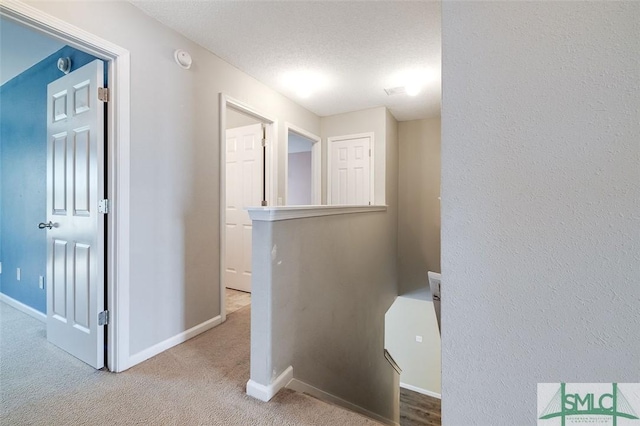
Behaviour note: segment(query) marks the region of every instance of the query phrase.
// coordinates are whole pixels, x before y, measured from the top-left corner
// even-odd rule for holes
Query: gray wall
[[[384,108],[385,131],[384,150],[384,169],[381,171],[378,165],[378,158],[375,159],[376,165],[376,173],[383,172],[385,193],[382,195],[385,203],[388,207],[389,218],[392,222],[394,229],[394,239],[392,243],[392,247],[397,256],[398,243],[397,234],[398,207],[399,191],[399,165],[400,167],[399,155],[398,122],[388,110]],[[379,180],[377,174],[375,180]]]
[[[424,289],[419,296],[401,296],[397,298],[385,316],[385,347],[391,354],[402,370],[399,382],[437,394],[441,394],[441,340],[434,309],[429,293]],[[422,336],[422,342],[416,341],[416,336]]]
[[[443,425],[531,424],[536,415],[536,383],[541,382],[640,382],[640,320],[640,132],[638,88],[640,84],[639,42],[640,2],[442,2],[443,36],[442,185],[442,237]]]
[[[399,181],[398,238],[399,294],[405,294],[420,288],[428,287],[427,271],[440,272],[440,172],[440,118],[400,122],[398,130],[400,158]]]
[[[394,389],[395,372],[383,356],[384,342],[384,315],[396,297],[394,253],[392,246],[395,232],[385,211],[273,222],[254,222],[251,379],[266,386],[289,366],[293,366],[294,378],[384,417],[397,421],[398,403],[398,389]]]
[[[242,127],[254,124],[261,123],[261,121],[254,117],[240,112],[232,108],[226,107],[226,128],[231,129],[239,127]]]
[[[71,8],[67,2],[29,2],[43,11],[128,49],[131,54],[131,132],[130,173],[131,177],[130,260],[130,354],[135,354],[176,335],[219,314],[219,110],[218,94],[222,92],[278,119],[279,144],[286,140],[285,121],[319,134],[319,118],[286,98],[253,79],[191,41],[155,21],[127,2],[75,2]],[[194,59],[191,70],[181,69],[173,60],[173,51],[178,48],[188,50]]]
[[[312,205],[312,153],[309,151],[307,152],[288,153],[288,182],[287,205]]]

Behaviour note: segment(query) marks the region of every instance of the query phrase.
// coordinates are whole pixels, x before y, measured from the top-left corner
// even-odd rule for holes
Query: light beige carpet
[[[228,316],[227,322],[122,373],[116,374],[94,370],[45,341],[45,325],[0,302],[0,425],[125,425],[379,425],[375,421],[304,395],[287,390],[280,393],[268,404],[246,396],[245,386],[249,376],[249,357],[250,307],[244,308]]]

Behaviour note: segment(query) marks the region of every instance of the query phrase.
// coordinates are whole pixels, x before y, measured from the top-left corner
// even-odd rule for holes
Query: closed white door
[[[95,368],[102,368],[104,364],[104,327],[99,325],[99,315],[104,309],[104,215],[97,211],[104,192],[104,104],[98,100],[98,90],[103,80],[103,61],[96,60],[49,84],[47,94],[47,220],[39,225],[47,234],[47,340]]]
[[[251,291],[252,222],[245,208],[260,206],[262,201],[263,189],[263,150],[262,146],[263,130],[263,125],[259,123],[253,125],[226,130],[226,182],[225,277],[225,287],[248,292]]]
[[[329,138],[329,146],[328,203],[336,205],[367,205],[371,203],[371,179],[370,172],[371,140],[370,136],[349,138]]]

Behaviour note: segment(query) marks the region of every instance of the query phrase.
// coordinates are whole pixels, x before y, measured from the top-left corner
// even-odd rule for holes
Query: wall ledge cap
[[[387,205],[358,206],[344,205],[331,205],[329,206],[324,205],[320,206],[290,206],[268,207],[254,207],[245,209],[249,212],[250,218],[254,221],[264,221],[269,222],[296,219],[337,215],[360,213],[383,212],[387,211]]]

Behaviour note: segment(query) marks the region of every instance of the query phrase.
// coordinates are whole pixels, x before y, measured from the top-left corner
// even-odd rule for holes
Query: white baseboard
[[[411,385],[400,382],[400,387],[403,388],[422,394],[433,397],[439,399],[441,399],[441,394]]]
[[[130,368],[148,359],[190,339],[218,325],[222,322],[222,317],[219,315],[215,317],[174,336],[159,343],[149,348],[130,356],[126,369]]]
[[[290,365],[285,371],[278,376],[270,385],[264,385],[251,380],[248,381],[246,387],[246,394],[262,401],[267,402],[272,399],[275,395],[291,381],[293,377],[293,369]]]
[[[2,293],[0,293],[0,301],[44,323],[46,323],[47,315],[37,310]]]
[[[381,416],[361,407],[334,395],[328,393],[313,386],[296,379],[292,379],[287,386],[287,388],[294,390],[298,392],[305,393],[323,401],[339,406],[373,419],[381,423],[395,426],[399,426],[399,423]]]

